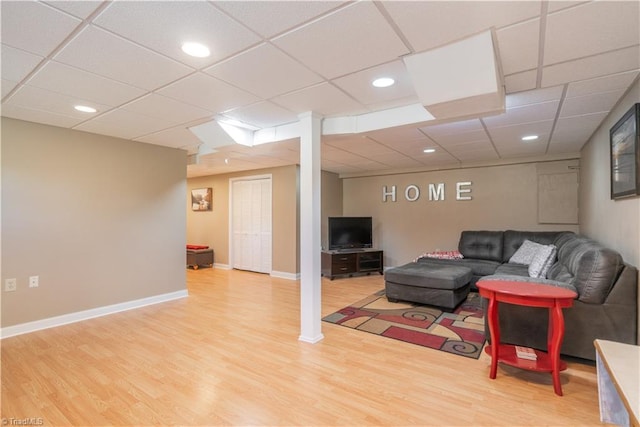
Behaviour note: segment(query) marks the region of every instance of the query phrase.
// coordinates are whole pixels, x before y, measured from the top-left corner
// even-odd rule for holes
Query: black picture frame
[[[640,103],[636,103],[622,116],[610,130],[610,164],[611,200],[632,197],[640,195]]]

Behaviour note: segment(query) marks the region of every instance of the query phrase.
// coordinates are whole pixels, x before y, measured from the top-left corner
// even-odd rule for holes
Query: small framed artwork
[[[610,146],[611,162],[610,166],[611,192],[611,199],[617,199],[636,196],[640,195],[640,103],[635,103],[610,130]]]
[[[191,190],[191,195],[192,211],[208,211],[212,210],[212,188],[200,188]]]

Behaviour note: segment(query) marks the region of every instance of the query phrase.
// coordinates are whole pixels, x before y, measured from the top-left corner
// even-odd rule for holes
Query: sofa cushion
[[[511,257],[508,262],[511,263],[529,265],[536,255],[537,253],[544,245],[528,240],[524,240],[524,241],[518,250]]]
[[[460,238],[458,250],[465,258],[472,258],[484,260],[488,260],[502,262],[503,242],[503,232],[499,231],[463,231]]]
[[[537,251],[528,267],[529,276],[535,278],[546,278],[547,273],[554,262],[556,257],[556,247],[553,245],[542,245]]]
[[[465,267],[455,265],[443,265],[420,263],[413,262],[401,266],[389,269],[385,273],[385,281],[398,284],[434,289],[445,289],[452,290],[460,288],[467,285],[471,278],[471,270]]]
[[[520,247],[523,243],[525,239],[534,242],[544,245],[555,244],[559,249],[560,245],[556,244],[556,240],[565,235],[574,236],[574,233],[566,231],[551,232],[545,231],[528,231],[506,230],[504,232],[503,255],[503,262],[507,262]]]
[[[520,276],[529,277],[528,265],[509,263],[504,263],[499,266],[495,271],[494,275],[515,275]]]

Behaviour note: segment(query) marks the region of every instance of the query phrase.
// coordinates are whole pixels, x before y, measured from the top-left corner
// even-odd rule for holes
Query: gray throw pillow
[[[528,240],[524,240],[522,244],[509,260],[509,263],[528,265],[530,264],[536,254],[544,245]]]
[[[535,255],[530,264],[528,270],[530,277],[537,278],[545,278],[548,271],[553,264],[555,260],[557,249],[554,245],[540,245],[542,246]]]

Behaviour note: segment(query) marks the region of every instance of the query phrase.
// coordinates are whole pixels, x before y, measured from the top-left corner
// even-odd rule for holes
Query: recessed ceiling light
[[[423,152],[426,153],[432,153],[436,151],[434,148],[426,148],[428,149],[424,149]]]
[[[96,113],[97,111],[95,108],[87,106],[81,105],[77,105],[73,107],[78,111],[84,112],[87,113]]]
[[[379,88],[389,87],[395,83],[395,79],[387,77],[383,77],[377,79],[372,82],[372,85]]]
[[[529,135],[521,138],[524,141],[532,141],[538,139],[538,135]]]
[[[182,50],[187,54],[194,57],[202,58],[210,56],[210,52],[209,48],[202,44],[198,43],[191,42],[187,42],[182,45]]]

